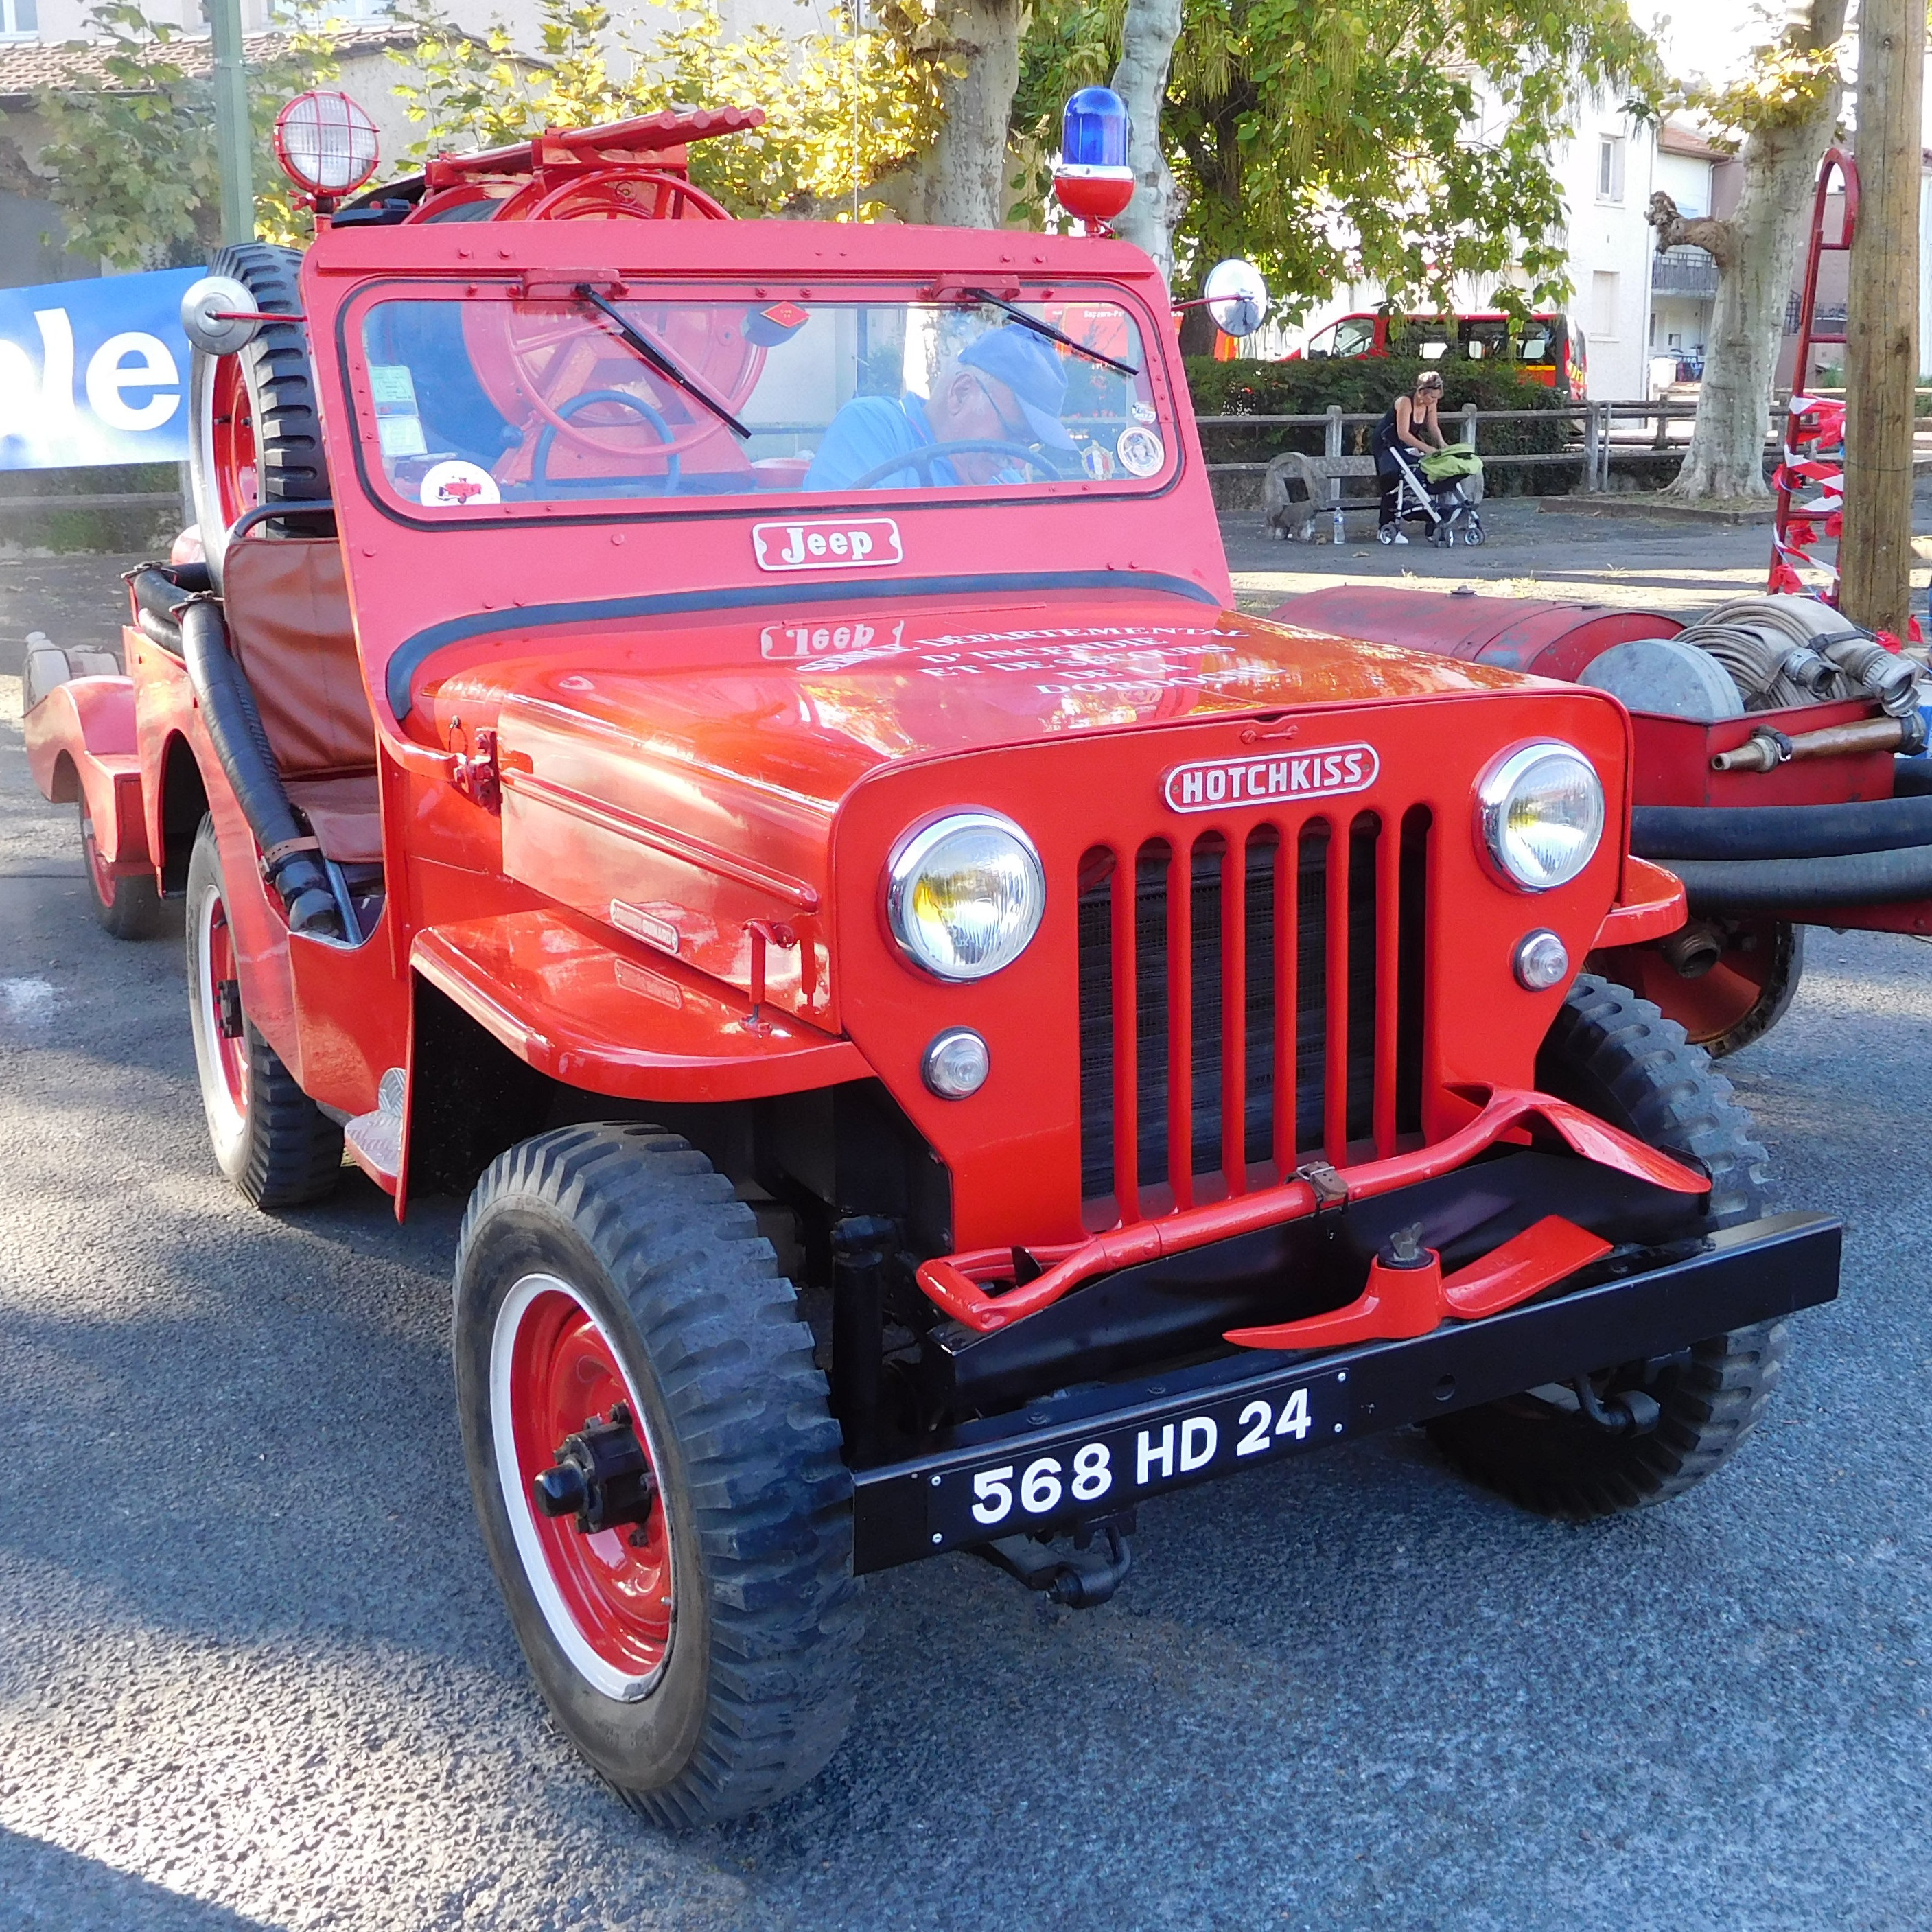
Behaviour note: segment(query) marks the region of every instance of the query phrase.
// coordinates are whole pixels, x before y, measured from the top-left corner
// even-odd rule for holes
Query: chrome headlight
[[[1595,854],[1604,828],[1605,802],[1602,784],[1593,766],[1577,749],[1560,742],[1543,741],[1519,748],[1498,761],[1485,776],[1479,788],[1480,834],[1488,859],[1507,882],[1527,890],[1544,891],[1565,884],[1577,877]]]
[[[1016,825],[994,813],[967,811],[943,817],[902,840],[889,862],[887,916],[894,938],[911,960],[940,978],[958,982],[980,979],[1010,965],[1030,942],[1040,923],[1045,903],[1044,872],[1034,844]]]

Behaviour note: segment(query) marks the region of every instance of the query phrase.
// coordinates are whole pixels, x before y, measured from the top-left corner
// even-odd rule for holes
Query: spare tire
[[[194,498],[206,558],[215,588],[220,586],[223,560],[237,520],[263,503],[326,500],[330,492],[305,328],[301,323],[266,322],[245,348],[221,358],[194,352],[190,383],[190,436]],[[242,283],[266,314],[299,314],[298,251],[252,242],[223,248],[209,271]],[[270,520],[263,532],[268,536],[320,534],[328,525],[311,518]]]

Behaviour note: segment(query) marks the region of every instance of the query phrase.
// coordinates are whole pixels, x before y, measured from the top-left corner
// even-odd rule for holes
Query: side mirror
[[[208,275],[194,282],[184,292],[179,310],[182,327],[191,345],[202,353],[217,357],[236,352],[254,339],[262,326],[258,303],[246,286],[234,278]]]
[[[1203,284],[1203,302],[1222,332],[1237,339],[1247,337],[1261,327],[1270,310],[1270,299],[1261,272],[1251,262],[1237,258],[1222,261],[1210,271]]]

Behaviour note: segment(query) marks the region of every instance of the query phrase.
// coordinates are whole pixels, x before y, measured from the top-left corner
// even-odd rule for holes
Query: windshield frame
[[[638,526],[778,518],[858,511],[892,514],[1103,503],[1120,508],[1168,496],[1186,477],[1192,453],[1183,430],[1178,400],[1186,388],[1171,363],[1156,314],[1136,289],[1099,274],[1030,275],[1024,281],[914,268],[815,278],[805,285],[795,269],[758,277],[753,271],[715,272],[682,268],[658,274],[625,274],[620,301],[734,299],[741,288],[747,301],[802,299],[824,304],[956,302],[973,307],[966,288],[992,286],[1004,301],[1103,301],[1121,310],[1138,332],[1140,360],[1168,454],[1165,469],[1150,478],[1064,478],[1054,482],[796,492],[758,491],[737,496],[518,501],[454,511],[410,505],[370,458],[380,445],[363,325],[376,305],[398,299],[457,302],[526,298],[526,272],[381,274],[358,282],[337,307],[334,334],[346,436],[364,499],[386,520],[412,529],[477,530],[590,524]],[[339,468],[340,451],[329,447],[332,468]]]

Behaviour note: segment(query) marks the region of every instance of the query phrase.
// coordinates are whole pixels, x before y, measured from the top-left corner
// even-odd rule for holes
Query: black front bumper
[[[1790,1213],[1712,1234],[1689,1256],[1466,1324],[1450,1323],[1420,1338],[1294,1357],[1248,1353],[1035,1400],[1016,1412],[956,1426],[936,1448],[911,1458],[855,1470],[855,1570],[862,1574],[997,1538],[1103,1517],[1154,1494],[1279,1456],[1406,1425],[1612,1366],[1668,1354],[1704,1339],[1832,1300],[1838,1294],[1841,1226],[1827,1216]]]

